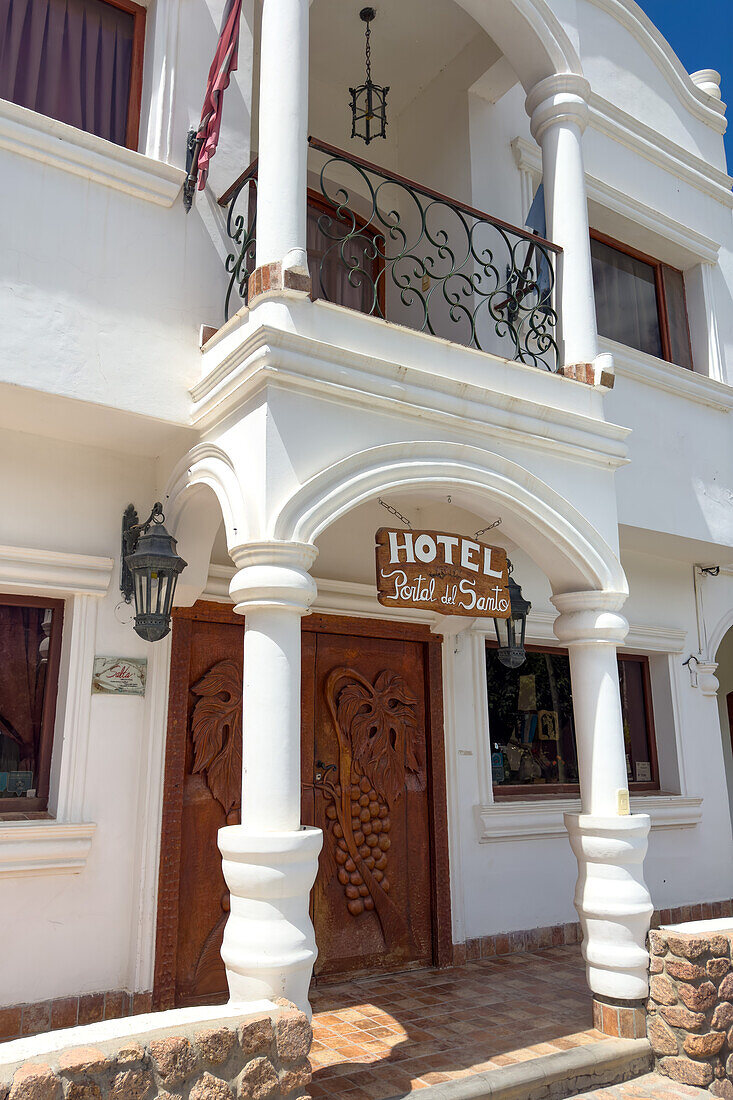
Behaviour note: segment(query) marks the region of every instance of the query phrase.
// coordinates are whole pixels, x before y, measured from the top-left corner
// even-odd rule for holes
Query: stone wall
[[[649,933],[650,963],[650,998],[648,1004],[647,1033],[654,1052],[657,1070],[678,1082],[707,1089],[716,1096],[733,1100],[733,964],[731,960],[731,930],[720,931],[714,927],[718,922],[712,922],[710,930],[702,928],[688,932],[672,929],[661,929]]]
[[[238,1018],[232,1007],[159,1013],[112,1023],[103,1023],[0,1045],[0,1100],[240,1100],[307,1100],[306,1090],[312,1075],[307,1057],[312,1037],[309,1019],[288,1002],[281,1003],[271,1011],[250,1013],[244,1005]]]

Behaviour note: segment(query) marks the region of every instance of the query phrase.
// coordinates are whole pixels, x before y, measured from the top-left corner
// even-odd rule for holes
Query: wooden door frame
[[[160,1012],[175,1006],[180,878],[180,860],[190,666],[191,640],[194,621],[202,621],[244,626],[244,617],[235,613],[230,605],[199,600],[193,607],[173,609],[168,715],[165,754],[154,968],[153,1009]],[[451,965],[453,958],[447,815],[442,676],[442,636],[431,632],[428,625],[326,614],[312,614],[302,620],[302,632],[345,634],[352,637],[393,638],[421,643],[425,646],[426,740],[431,846],[431,905],[433,920],[433,964],[440,967]]]

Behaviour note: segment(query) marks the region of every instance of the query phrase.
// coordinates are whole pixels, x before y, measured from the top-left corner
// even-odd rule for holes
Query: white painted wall
[[[79,874],[43,875],[3,880],[0,930],[15,947],[5,958],[3,1002],[32,1001],[69,993],[134,987],[137,946],[132,936],[142,880],[137,839],[138,822],[145,812],[146,726],[153,685],[149,683],[147,697],[92,696],[86,757],[78,762],[82,770],[77,820],[97,823],[86,867]],[[122,512],[131,499],[142,512],[155,499],[155,463],[128,453],[117,453],[5,430],[0,436],[2,542],[8,545],[116,558],[108,593],[99,602],[88,629],[96,626],[96,636],[88,639],[92,654],[150,658],[152,648],[138,638],[128,623],[130,608],[120,604],[118,556]],[[87,733],[66,722],[59,705],[52,768],[51,810],[67,800],[67,791],[58,787],[61,758],[71,742]],[[68,600],[65,637],[72,624]],[[137,988],[150,988],[149,979]]]
[[[698,649],[691,567],[696,560],[728,562],[733,541],[729,367],[733,353],[733,231],[718,112],[687,80],[627,0],[551,0],[551,6],[579,51],[594,94],[584,148],[588,178],[602,184],[591,193],[590,223],[685,270],[695,358],[695,375],[617,348],[617,386],[609,395],[319,304],[270,305],[232,331],[229,352],[261,323],[307,340],[314,351],[308,384],[287,382],[248,408],[247,494],[257,515],[273,510],[308,478],[350,451],[400,440],[407,455],[418,440],[453,440],[490,449],[530,470],[576,507],[614,548],[619,538],[631,592],[626,614],[633,625],[686,633],[684,652],[652,653],[654,703],[664,788],[685,798],[703,798],[700,824],[652,829],[646,875],[657,907],[732,896],[731,832],[724,762],[731,777],[730,744],[713,699],[693,687],[681,660]],[[141,154],[117,160],[97,142],[84,160],[70,136],[56,129],[48,148],[28,153],[33,125],[9,123],[0,103],[4,158],[0,195],[7,218],[0,262],[1,416],[0,544],[118,557],[120,514],[131,498],[143,511],[200,431],[191,427],[191,388],[210,366],[198,349],[198,325],[221,323],[228,243],[216,199],[256,152],[257,5],[244,3],[239,69],[227,93],[221,141],[207,190],[187,217],[175,193],[187,129],[197,119],[221,15],[221,0],[156,0],[149,11]],[[164,737],[164,707],[152,716],[150,701],[97,697],[91,702],[88,758],[84,761],[83,813],[98,825],[87,865],[79,875],[6,880],[0,932],[19,948],[5,961],[2,997],[6,1003],[123,986],[150,988],[157,857],[145,781]],[[492,40],[451,0],[430,0],[431,17],[416,24],[419,0],[401,0],[374,25],[374,77],[392,84],[389,140],[356,152],[519,225],[537,174],[521,176],[510,144],[518,137],[531,146],[522,86],[512,81]],[[575,863],[566,838],[479,842],[476,808],[484,798],[476,763],[486,729],[463,639],[455,656],[456,715],[448,738],[454,922],[457,938],[571,920]],[[355,5],[316,0],[312,7],[310,128],[313,133],[340,146],[349,144],[346,82],[362,78],[362,38]],[[387,516],[374,502],[323,534],[315,574],[328,579],[372,584],[372,532]],[[99,603],[95,651],[133,656],[151,652],[117,617],[116,568],[109,594]],[[495,517],[398,497],[395,503],[428,526],[476,530]],[[535,611],[550,613],[548,583],[526,534],[520,546],[507,542]],[[711,628],[733,608],[733,591],[727,579],[708,608]],[[731,687],[727,640],[721,650],[721,698]],[[612,472],[627,446],[630,463]],[[102,165],[115,184],[98,182]]]

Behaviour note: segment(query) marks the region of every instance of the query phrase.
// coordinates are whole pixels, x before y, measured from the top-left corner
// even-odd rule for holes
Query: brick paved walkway
[[[578,945],[496,957],[445,970],[428,969],[313,988],[312,992],[314,1038],[311,1057],[313,1072],[312,1099],[343,1097],[349,1100],[382,1100],[436,1084],[603,1039],[602,1033],[590,1029],[590,996]]]
[[[676,1083],[663,1076],[655,1074],[648,1074],[629,1082],[604,1088],[575,1097],[575,1100],[696,1100],[710,1100],[711,1094],[707,1091]]]

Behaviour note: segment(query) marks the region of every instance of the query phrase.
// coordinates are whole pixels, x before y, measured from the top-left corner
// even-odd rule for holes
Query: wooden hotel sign
[[[430,531],[410,531],[381,528],[376,532],[376,568],[378,601],[385,606],[435,611],[443,615],[461,615],[473,617],[510,618],[510,602],[506,551],[459,535]]]

